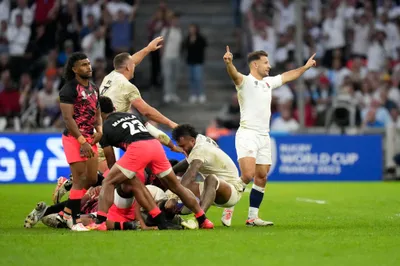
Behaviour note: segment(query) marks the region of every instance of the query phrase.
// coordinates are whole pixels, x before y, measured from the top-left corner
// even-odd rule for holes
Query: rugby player
[[[177,143],[189,156],[173,167],[174,172],[184,172],[181,181],[182,185],[193,191],[195,195],[199,195],[201,208],[206,212],[211,205],[223,207],[231,207],[237,204],[242,195],[244,184],[240,178],[237,167],[229,156],[219,148],[217,144],[211,139],[204,136],[198,133],[192,125],[184,124],[175,128],[172,132],[172,137]],[[204,182],[195,182],[196,176],[199,172],[204,178]]]
[[[254,181],[250,195],[250,203],[246,225],[251,226],[264,226],[273,225],[273,222],[265,221],[259,218],[258,212],[263,198],[269,170],[272,163],[271,149],[269,133],[269,129],[271,112],[271,96],[272,90],[281,86],[298,78],[307,70],[316,65],[315,54],[310,57],[304,66],[291,70],[279,75],[271,77],[269,75],[271,68],[268,58],[268,54],[264,51],[256,51],[249,54],[247,60],[250,70],[249,75],[244,75],[237,71],[232,62],[234,58],[227,45],[223,59],[226,65],[227,72],[234,83],[237,91],[240,108],[240,126],[237,132],[235,141],[242,181],[247,185],[254,177]],[[226,215],[232,216],[233,209],[226,210]]]
[[[103,137],[100,143],[107,157],[107,152],[113,153],[113,147],[119,147],[126,152],[111,168],[107,178],[103,183],[99,203],[99,210],[97,214],[96,222],[87,228],[98,230],[106,230],[105,223],[107,216],[107,212],[112,203],[113,187],[118,184],[128,181],[131,183],[136,199],[143,208],[149,211],[149,213],[156,221],[159,229],[167,229],[164,215],[156,205],[149,192],[139,180],[137,182],[136,173],[143,171],[148,165],[154,174],[161,178],[170,190],[179,196],[182,200],[193,212],[201,228],[206,229],[211,229],[215,226],[206,217],[204,212],[200,207],[193,194],[182,186],[175,175],[160,143],[148,131],[140,117],[127,113],[114,112],[113,104],[110,98],[101,95],[100,103],[104,120],[103,129]]]
[[[163,37],[157,37],[144,48],[138,52],[132,55],[128,53],[123,53],[116,55],[113,61],[114,70],[106,76],[105,76],[100,87],[100,95],[109,97],[112,101],[117,112],[130,112],[132,106],[149,119],[162,124],[166,125],[171,128],[175,128],[177,124],[164,116],[154,108],[149,105],[143,100],[137,87],[129,81],[134,77],[135,68],[149,53],[157,50],[162,47]],[[103,172],[107,169],[106,161],[101,149],[100,147],[99,152],[99,170]]]
[[[68,201],[64,210],[64,214],[63,218],[66,220],[72,219],[71,231],[85,231],[89,230],[80,222],[80,203],[88,188],[96,182],[98,165],[97,158],[97,144],[100,140],[102,136],[102,123],[98,100],[98,90],[96,86],[88,80],[92,77],[92,70],[90,62],[86,55],[78,52],[71,55],[68,60],[65,69],[65,75],[66,83],[59,92],[60,107],[66,127],[62,136],[62,142],[67,161],[73,176],[73,182]]]

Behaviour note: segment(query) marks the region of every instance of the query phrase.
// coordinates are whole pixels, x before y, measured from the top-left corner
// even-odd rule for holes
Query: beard
[[[85,80],[86,78],[86,80],[91,78],[92,77],[92,73],[89,73],[85,74],[78,74],[78,75],[80,78]]]

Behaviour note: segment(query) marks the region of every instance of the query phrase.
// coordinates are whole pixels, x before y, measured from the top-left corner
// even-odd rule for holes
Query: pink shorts
[[[149,166],[152,172],[156,175],[163,177],[170,173],[171,165],[167,158],[163,148],[161,144],[158,140],[155,139],[151,140],[146,140],[134,142],[129,145],[126,151],[122,157],[116,162],[117,165],[130,172],[135,173],[136,176],[139,173],[143,173],[145,168]]]
[[[81,146],[77,139],[72,136],[65,136],[63,133],[62,138],[62,143],[67,162],[70,164],[77,162],[85,161],[89,158],[85,157],[82,157],[81,154],[80,150]],[[92,145],[92,149],[96,155],[98,154],[98,150],[97,145]],[[90,143],[93,139],[87,138],[87,141]]]
[[[135,204],[136,206],[135,202],[130,208],[122,209],[118,208],[115,204],[112,205],[108,212],[107,216],[107,220],[109,220],[115,222],[127,222],[134,221],[135,219]]]

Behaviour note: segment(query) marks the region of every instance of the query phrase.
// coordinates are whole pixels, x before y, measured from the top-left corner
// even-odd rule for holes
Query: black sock
[[[106,221],[107,219],[107,217],[102,215],[97,214],[97,217],[95,221],[96,224],[100,224]]]
[[[97,177],[97,182],[94,186],[94,187],[99,186],[103,185],[102,184],[103,179],[104,181],[104,177],[99,171]]]
[[[76,224],[76,220],[80,219],[80,215],[81,199],[72,199],[74,200],[69,199],[66,204],[66,207],[70,209],[71,210],[71,214],[73,221],[74,224]]]
[[[202,215],[198,217],[196,217],[197,220],[199,225],[203,224],[206,219],[206,217],[204,213],[203,215]]]
[[[48,216],[46,215],[57,213],[61,211],[63,211],[63,210],[66,206],[67,205],[67,201],[66,201],[59,203],[48,207],[45,212],[43,216]]]
[[[121,227],[119,222],[114,222],[114,230],[121,230]]]
[[[166,222],[166,220],[164,212],[161,212],[160,214],[154,217],[153,216],[154,222],[158,225],[167,223]]]
[[[134,221],[130,221],[132,222],[123,222],[122,225],[122,229],[121,228],[121,223],[119,222],[115,222],[114,225],[114,230],[132,230],[136,230],[137,228],[137,223]]]

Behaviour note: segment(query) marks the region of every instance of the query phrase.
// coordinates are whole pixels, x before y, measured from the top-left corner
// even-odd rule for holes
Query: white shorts
[[[271,146],[269,133],[268,135],[262,135],[258,133],[251,130],[239,129],[236,134],[235,142],[238,160],[245,157],[252,157],[256,159],[256,164],[271,165],[272,163]]]
[[[218,204],[214,202],[213,205],[220,207],[226,207],[226,208],[235,206],[239,201],[241,199],[242,193],[237,190],[233,184],[227,183],[230,186],[231,190],[231,195],[229,199],[226,203],[222,204]],[[200,182],[199,184],[199,188],[200,194],[201,195],[204,189],[204,182]],[[219,186],[219,182],[217,188],[217,190]]]

